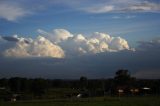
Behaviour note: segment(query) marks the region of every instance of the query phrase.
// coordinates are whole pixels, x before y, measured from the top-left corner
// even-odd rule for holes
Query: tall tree
[[[117,71],[115,77],[114,78],[117,85],[125,85],[129,83],[131,79],[131,77],[128,70],[122,69],[121,69]]]
[[[81,76],[80,79],[80,85],[82,89],[86,89],[87,88],[88,82],[87,77]]]

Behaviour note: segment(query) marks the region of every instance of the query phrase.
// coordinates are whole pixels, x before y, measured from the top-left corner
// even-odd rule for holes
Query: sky
[[[159,57],[160,49],[160,0],[40,0],[0,0],[0,77],[13,77],[17,76],[24,77],[38,77],[67,79],[78,78],[81,76],[86,76],[90,78],[112,78],[117,69],[128,69],[132,75],[138,78],[160,78],[160,55]]]

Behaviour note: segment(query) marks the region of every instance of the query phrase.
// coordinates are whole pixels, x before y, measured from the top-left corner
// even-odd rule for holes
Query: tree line
[[[71,80],[53,79],[49,79],[37,78],[33,79],[16,77],[7,79],[8,78],[1,78],[0,81],[0,99],[7,99],[16,94],[20,95],[20,98],[23,99],[45,98],[47,98],[49,94],[57,95],[61,95],[61,97],[70,97],[78,95],[80,93],[87,97],[92,96],[102,96],[106,95],[111,96],[115,96],[119,94],[119,93],[123,93],[121,94],[129,96],[134,94],[135,95],[145,95],[146,93],[151,95],[159,95],[160,93],[160,79],[137,79],[133,77],[131,77],[128,70],[120,69],[122,70],[118,70],[115,74],[115,77],[110,79],[88,79],[87,77],[83,76],[76,80]],[[136,91],[137,88],[137,92],[134,93],[134,89]],[[145,88],[149,88],[146,91]],[[58,91],[59,89],[59,94],[57,93]],[[66,88],[66,93],[65,91]]]

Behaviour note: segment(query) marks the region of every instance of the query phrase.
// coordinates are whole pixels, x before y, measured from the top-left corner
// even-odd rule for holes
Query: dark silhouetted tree
[[[122,69],[121,69],[116,72],[116,76],[114,78],[117,85],[124,85],[128,84],[131,80],[132,79],[130,75],[128,70]]]
[[[80,85],[82,89],[86,89],[88,84],[88,80],[87,77],[81,76],[80,79]]]

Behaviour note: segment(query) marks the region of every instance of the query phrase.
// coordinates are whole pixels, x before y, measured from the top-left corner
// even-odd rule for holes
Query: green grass
[[[93,98],[77,99],[65,99],[49,100],[41,100],[25,101],[9,102],[2,102],[1,100],[0,105],[1,106],[160,106],[160,97],[120,97],[122,98],[114,97],[96,97],[98,98]]]

